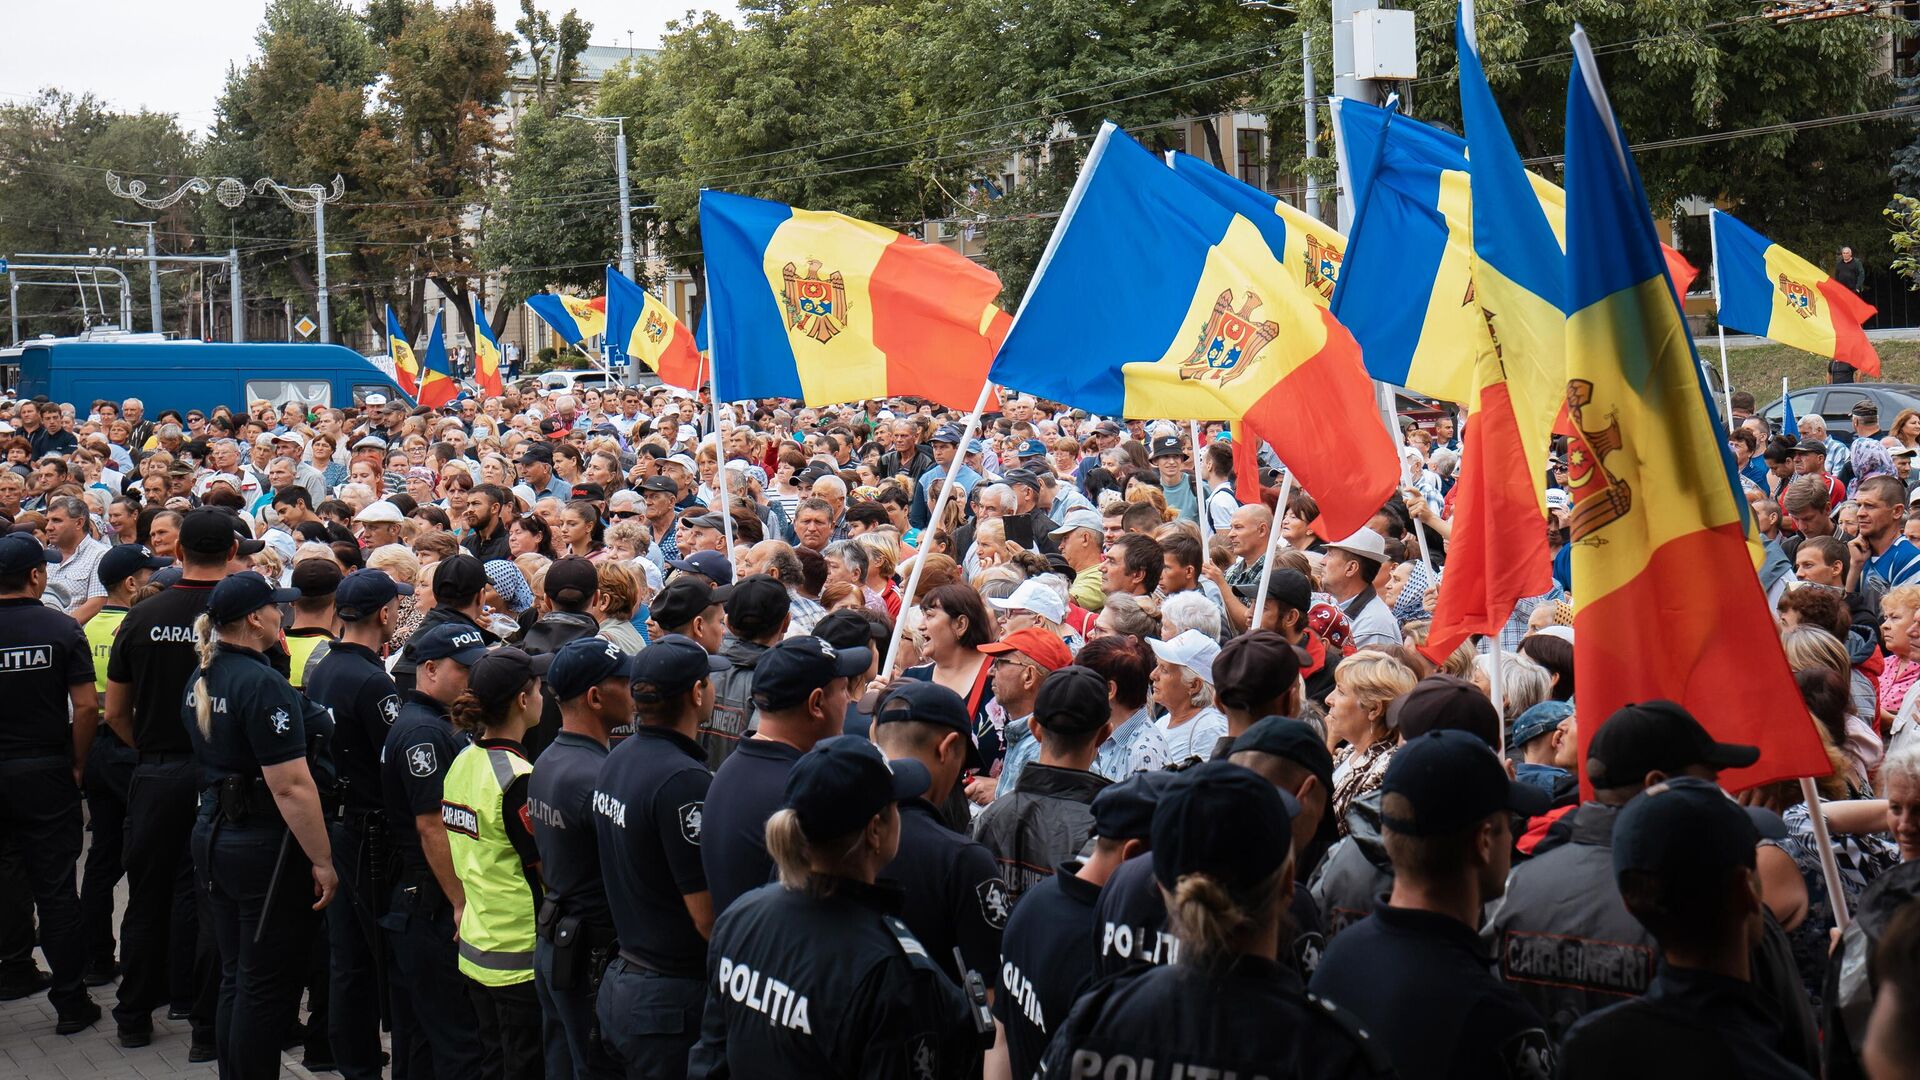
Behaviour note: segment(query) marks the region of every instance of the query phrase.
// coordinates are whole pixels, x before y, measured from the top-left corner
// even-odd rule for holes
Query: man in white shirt
[[[1384,538],[1376,531],[1364,527],[1340,542],[1328,544],[1323,571],[1324,587],[1350,621],[1355,646],[1378,645],[1398,646],[1402,641],[1401,628],[1385,601],[1377,595],[1373,584],[1387,561]]]

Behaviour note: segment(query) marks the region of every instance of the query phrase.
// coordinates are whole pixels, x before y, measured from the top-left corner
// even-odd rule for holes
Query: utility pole
[[[131,227],[143,227],[146,231],[146,245],[143,252],[146,258],[149,280],[150,325],[153,333],[163,333],[161,302],[161,291],[159,278],[155,229],[157,221],[131,221],[115,220],[113,224]]]
[[[252,187],[256,194],[271,190],[294,212],[314,215],[316,237],[316,262],[317,316],[321,343],[332,343],[325,230],[325,205],[338,200],[344,196],[344,179],[336,174],[331,191],[319,184],[302,187],[291,187],[266,178],[259,179]]]
[[[620,271],[630,280],[635,280],[635,259],[632,232],[632,211],[628,169],[627,145],[624,138],[624,116],[612,117],[598,117],[575,113],[567,113],[568,118],[596,124],[614,124],[616,129],[615,162],[619,195],[621,238]]]
[[[1305,211],[1316,219],[1321,217],[1319,184],[1310,164],[1319,157],[1317,142],[1318,136],[1317,111],[1318,106],[1315,73],[1311,53],[1311,32],[1303,29],[1301,35],[1305,145],[1305,155],[1309,163],[1306,173]]]

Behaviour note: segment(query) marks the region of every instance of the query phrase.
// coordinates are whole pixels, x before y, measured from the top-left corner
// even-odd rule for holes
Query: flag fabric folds
[[[1170,150],[1166,162],[1203,193],[1252,222],[1303,288],[1324,308],[1330,304],[1346,248],[1346,237],[1320,220],[1262,190],[1244,182],[1191,155]]]
[[[421,384],[416,399],[421,406],[428,408],[439,408],[451,402],[458,396],[460,388],[453,372],[449,355],[445,345],[443,329],[444,313],[436,314],[429,341],[421,366]]]
[[[606,303],[607,337],[615,349],[659,374],[664,383],[685,389],[697,389],[701,362],[694,335],[661,300],[610,266],[606,270]]]
[[[1812,263],[1780,246],[1730,215],[1716,209],[1711,214],[1714,255],[1713,265],[1719,297],[1720,324],[1851,365],[1867,375],[1878,376],[1881,372],[1879,357],[1865,336],[1863,325],[1878,310]]]
[[[1783,383],[1783,395],[1782,400],[1783,416],[1781,428],[1781,433],[1798,440],[1800,432],[1789,394]]]
[[[528,297],[526,302],[531,309],[570,345],[578,346],[587,338],[606,333],[606,297],[586,298],[562,294],[540,293]]]
[[[1109,123],[1102,126],[993,368],[994,382],[1108,416],[1239,420],[1271,445],[1302,486],[1316,497],[1329,533],[1342,536],[1364,525],[1396,491],[1400,465],[1351,334],[1301,288],[1250,218],[1212,199]]]
[[[1428,656],[1443,658],[1471,634],[1498,634],[1521,599],[1544,594],[1553,586],[1542,489],[1548,446],[1565,389],[1565,259],[1511,140],[1468,35],[1468,23],[1456,22],[1463,118],[1471,151],[1472,284],[1480,331],[1470,423],[1466,429],[1447,562],[1426,649]]]
[[[1010,320],[993,302],[1001,287],[997,275],[947,248],[921,242],[876,225],[835,213],[806,210],[738,195],[703,190],[700,201],[700,222],[709,291],[709,338],[716,399],[729,400],[775,396],[799,398],[811,407],[886,396],[918,396],[961,409],[972,409]]]
[[[476,294],[473,299],[473,314],[476,331],[474,337],[474,372],[475,380],[482,393],[489,396],[500,396],[504,391],[502,368],[502,350],[493,330],[485,316],[484,306]]]
[[[1747,548],[1747,511],[1718,413],[1711,405],[1690,336],[1670,289],[1643,188],[1602,88],[1584,32],[1575,31],[1576,62],[1569,86],[1566,131],[1568,308],[1566,402],[1577,433],[1569,449],[1571,563],[1576,597],[1575,658],[1582,684],[1578,702],[1582,769],[1593,732],[1626,703],[1669,698],[1685,706],[1718,740],[1760,746],[1756,765],[1722,773],[1720,781],[1732,791],[1785,778],[1826,775],[1828,760],[1780,647],[1775,624]]]
[[[393,363],[396,382],[405,393],[418,399],[420,371],[419,364],[409,339],[402,329],[395,313],[389,305],[386,310],[389,355]]]

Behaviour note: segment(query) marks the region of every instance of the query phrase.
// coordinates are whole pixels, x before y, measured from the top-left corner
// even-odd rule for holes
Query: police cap
[[[626,678],[630,672],[630,665],[625,653],[611,640],[595,637],[586,637],[569,642],[554,653],[546,674],[546,681],[556,700],[564,702],[580,695],[597,685],[616,676]]]
[[[1382,814],[1382,823],[1392,831],[1413,836],[1430,836],[1458,832],[1502,810],[1529,816],[1543,813],[1551,803],[1547,792],[1533,785],[1512,780],[1491,748],[1477,736],[1464,730],[1433,730],[1403,743],[1393,756],[1380,789],[1386,794],[1402,796],[1409,805],[1408,815]]]
[[[697,642],[683,635],[667,634],[643,649],[634,660],[630,671],[635,701],[652,702],[666,701],[683,693],[710,675],[730,669],[733,665],[727,658],[711,655]]]
[[[100,583],[110,587],[144,569],[156,570],[172,565],[173,559],[154,555],[148,546],[137,544],[121,544],[113,547],[103,554],[97,567],[97,576]]]
[[[950,729],[960,734],[965,752],[965,765],[970,768],[980,768],[984,766],[972,736],[972,721],[963,698],[953,691],[930,681],[902,679],[886,690],[874,708],[873,725],[893,722],[916,721]]]
[[[0,573],[13,574],[25,574],[33,569],[60,562],[60,557],[57,551],[44,545],[29,531],[0,535]]]
[[[1162,795],[1178,774],[1162,770],[1138,772],[1102,789],[1095,795],[1091,805],[1094,821],[1094,836],[1110,840],[1149,840],[1155,811]]]
[[[257,572],[246,571],[226,577],[214,587],[209,598],[208,613],[214,625],[225,625],[239,620],[266,606],[293,602],[302,594],[296,589],[277,589]]]
[[[845,836],[865,824],[889,804],[922,795],[930,785],[930,776],[924,765],[910,758],[889,762],[873,743],[864,737],[843,735],[823,739],[793,764],[785,785],[785,806],[795,812],[804,833],[812,840],[827,840]]]
[[[346,575],[334,590],[335,615],[343,621],[352,622],[372,616],[398,596],[413,595],[413,585],[396,582],[383,571],[363,568]]]
[[[1291,822],[1299,807],[1292,797],[1246,767],[1215,759],[1175,776],[1161,795],[1151,826],[1152,862],[1156,879],[1166,889],[1174,889],[1183,875],[1202,872],[1231,888],[1252,886],[1264,881],[1281,867],[1291,854]],[[1222,822],[1232,822],[1232,828],[1222,828]]]
[[[871,649],[863,647],[837,649],[817,637],[806,635],[784,640],[764,653],[756,666],[752,684],[752,699],[759,708],[776,710],[790,708],[806,701],[811,693],[828,685],[836,678],[848,678],[865,672],[872,658]]]
[[[1611,842],[1613,867],[1617,877],[1634,870],[1670,877],[1700,880],[1728,868],[1756,866],[1755,848],[1762,839],[1782,839],[1788,834],[1783,821],[1771,811],[1740,806],[1712,781],[1679,775],[1651,786],[1627,803],[1616,818]]]
[[[1333,760],[1323,740],[1308,723],[1299,719],[1275,715],[1266,717],[1250,726],[1231,743],[1228,757],[1247,751],[1261,752],[1291,761],[1306,769],[1319,780],[1322,789],[1330,793],[1332,789]]]
[[[517,648],[506,646],[489,651],[473,664],[469,677],[469,690],[483,702],[499,701],[515,696],[535,677],[546,673],[554,658],[554,654],[532,656]]]
[[[450,623],[444,623],[410,639],[405,651],[418,663],[450,658],[463,666],[472,667],[486,652],[485,638],[478,628]]]

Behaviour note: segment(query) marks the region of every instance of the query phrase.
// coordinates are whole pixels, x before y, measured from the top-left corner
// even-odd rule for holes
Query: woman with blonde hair
[[[1347,809],[1357,797],[1379,788],[1401,736],[1388,720],[1391,703],[1410,692],[1416,683],[1414,673],[1397,657],[1388,653],[1363,650],[1346,657],[1334,671],[1335,687],[1327,699],[1326,733],[1335,764],[1330,811],[1344,836]]]
[[[1129,503],[1146,503],[1155,507],[1163,521],[1173,521],[1179,513],[1168,506],[1164,492],[1159,486],[1148,481],[1143,474],[1138,481],[1129,485],[1124,500]]]
[[[1920,585],[1902,585],[1889,590],[1881,599],[1881,642],[1891,657],[1882,672],[1877,689],[1879,708],[1888,715],[1886,749],[1890,753],[1899,746],[1911,741],[1916,728],[1916,712],[1920,712]]]
[[[1885,746],[1871,725],[1859,715],[1860,705],[1851,690],[1853,671],[1846,646],[1828,630],[1808,623],[1787,628],[1781,635],[1781,645],[1794,673],[1823,669],[1834,672],[1849,689],[1847,707],[1827,733],[1849,766],[1844,772],[1846,779],[1862,792],[1871,793],[1870,776],[1877,771],[1885,753]]]
[[[607,560],[597,566],[598,590],[589,610],[600,622],[598,636],[614,642],[628,658],[636,656],[649,642],[633,620],[645,584],[637,572],[622,562]]]

